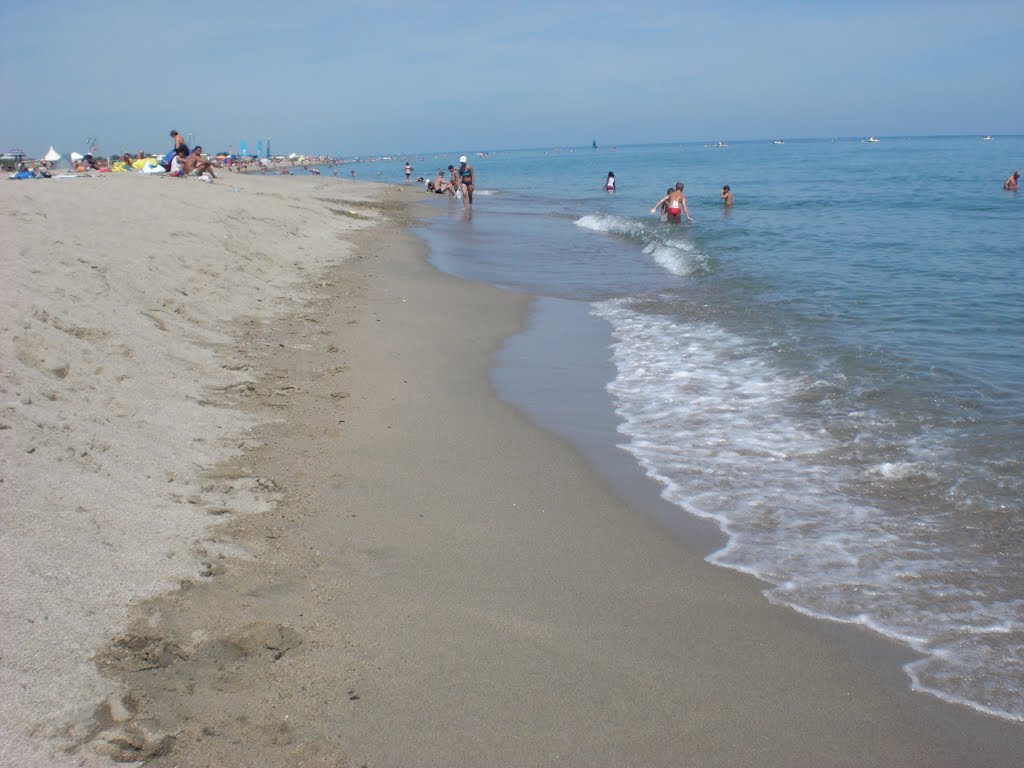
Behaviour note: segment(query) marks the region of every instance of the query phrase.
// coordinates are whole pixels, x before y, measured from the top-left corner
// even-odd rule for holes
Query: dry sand
[[[565,442],[531,425],[492,393],[487,374],[491,352],[522,323],[526,299],[440,275],[426,264],[421,245],[405,233],[402,201],[417,193],[306,179],[228,178],[216,185],[132,177],[24,183],[4,189],[3,508],[3,679],[4,764],[53,765],[49,750],[71,747],[62,764],[100,765],[143,757],[158,766],[595,766],[1014,766],[1024,744],[1024,729],[907,691],[891,647],[769,605],[754,580],[704,564],[701,554],[617,497]]]
[[[288,179],[225,178],[214,184],[133,174],[1,183],[0,250],[2,409],[0,413],[0,576],[3,582],[0,684],[3,765],[30,765],[39,737],[75,742],[79,722],[119,686],[101,676],[90,658],[128,618],[130,604],[206,571],[222,557],[248,557],[244,549],[210,532],[223,510],[250,512],[268,508],[270,498],[255,478],[217,479],[204,470],[244,449],[243,432],[264,417],[224,406],[232,393],[249,390],[254,374],[234,355],[238,327],[259,327],[301,309],[308,297],[310,276],[352,255],[347,235],[381,217],[373,212],[351,215],[348,210],[371,196],[371,187],[348,185],[343,196],[352,204],[323,203],[328,184]]]

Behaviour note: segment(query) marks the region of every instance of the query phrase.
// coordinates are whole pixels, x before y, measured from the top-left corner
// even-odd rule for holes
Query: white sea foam
[[[575,222],[576,226],[595,231],[636,237],[641,236],[646,232],[646,226],[640,221],[636,219],[609,214],[590,214],[582,217]]]
[[[917,478],[926,478],[935,477],[934,473],[929,471],[928,466],[920,462],[884,462],[866,469],[867,472],[888,480],[905,480]]]
[[[647,220],[625,217],[609,214],[590,214],[582,217],[575,222],[577,226],[594,231],[638,239],[643,245],[642,252],[665,270],[673,274],[685,277],[703,273],[707,268],[706,258],[692,242],[682,237],[673,237],[665,238],[662,230]]]
[[[1007,568],[996,553],[964,536],[954,521],[937,510],[906,514],[900,506],[882,507],[850,489],[860,483],[898,487],[934,481],[933,465],[946,459],[943,436],[913,435],[898,448],[904,459],[858,465],[845,457],[858,451],[871,455],[871,440],[856,430],[838,437],[795,405],[820,399],[808,393],[837,385],[781,371],[761,344],[706,322],[681,322],[671,316],[635,312],[627,299],[594,304],[594,312],[612,324],[617,377],[609,384],[628,449],[649,475],[664,485],[663,497],[691,513],[716,520],[728,537],[728,544],[707,558],[713,563],[755,575],[771,584],[767,597],[812,616],[862,625],[913,647],[927,657],[906,667],[914,688],[1010,719],[1024,719],[1024,605],[1012,574],[986,582],[987,575]],[[867,412],[859,417],[870,427],[873,416]]]
[[[706,265],[695,247],[687,242],[679,240],[673,240],[664,243],[654,242],[648,244],[644,249],[644,253],[651,256],[653,260],[666,270],[674,274],[685,277],[699,274],[704,271]]]

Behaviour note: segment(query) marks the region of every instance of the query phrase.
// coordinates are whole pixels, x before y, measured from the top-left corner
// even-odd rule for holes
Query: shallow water
[[[710,561],[756,575],[773,585],[767,597],[812,615],[861,624],[911,645],[925,656],[906,668],[915,687],[1002,717],[1024,720],[1024,374],[1024,268],[1020,251],[1024,196],[1001,191],[1001,183],[1024,155],[1024,137],[884,138],[878,143],[844,140],[737,143],[723,149],[698,144],[495,153],[471,158],[479,180],[474,210],[464,214],[460,202],[434,199],[446,214],[424,228],[436,264],[448,272],[529,293],[584,302],[610,326],[614,377],[606,384],[613,397],[622,443],[680,511],[717,521],[729,541]],[[684,181],[694,225],[672,226],[647,211],[673,182]],[[717,196],[723,183],[731,184],[737,204],[727,211]],[[607,170],[615,170],[619,190],[612,196],[602,190]],[[418,161],[420,169],[455,160],[438,155]]]

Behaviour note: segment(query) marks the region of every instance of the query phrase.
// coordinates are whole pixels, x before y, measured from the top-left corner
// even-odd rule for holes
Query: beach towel
[[[165,172],[164,168],[158,165],[149,164],[143,167],[142,173],[147,174],[161,174]]]
[[[33,174],[27,171],[21,171],[16,173],[15,173],[8,176],[9,179],[16,180],[29,179],[36,178]]]

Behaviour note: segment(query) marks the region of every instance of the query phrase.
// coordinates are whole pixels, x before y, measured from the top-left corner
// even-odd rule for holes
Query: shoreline
[[[209,574],[189,579],[179,589],[136,605],[128,634],[100,657],[130,691],[94,714],[92,737],[113,732],[159,751],[149,764],[235,765],[289,761],[310,765],[469,764],[922,765],[1013,764],[1023,737],[1018,727],[881,685],[870,656],[850,653],[852,633],[823,631],[819,623],[767,603],[754,579],[710,565],[602,477],[566,440],[536,426],[495,394],[490,377],[493,354],[509,335],[528,325],[528,297],[451,277],[429,266],[423,245],[397,221],[348,234],[353,257],[308,275],[313,280],[293,314],[227,333],[229,347],[257,376],[228,398],[263,415],[240,440],[245,450],[212,471],[212,483],[254,485],[277,502],[234,518],[207,543],[243,548],[207,558]]]
[[[774,585],[746,571],[715,563],[710,557],[727,545],[730,537],[712,520],[691,514],[662,497],[663,485],[647,474],[632,455],[623,448],[613,401],[604,385],[616,374],[606,354],[612,340],[607,322],[591,314],[588,302],[558,298],[533,296],[525,329],[502,344],[491,373],[500,397],[516,407],[532,423],[566,439],[625,504],[646,514],[692,553],[711,566],[748,577],[765,594]],[[775,601],[764,595],[765,602],[810,621],[817,631],[834,639],[852,657],[858,659],[885,688],[898,696],[911,691],[911,699],[922,696],[933,704],[966,711],[969,715],[1016,725],[1019,721],[970,702],[949,698],[929,689],[918,688],[906,666],[929,657],[903,641],[861,623],[847,622],[813,613],[787,603]]]

